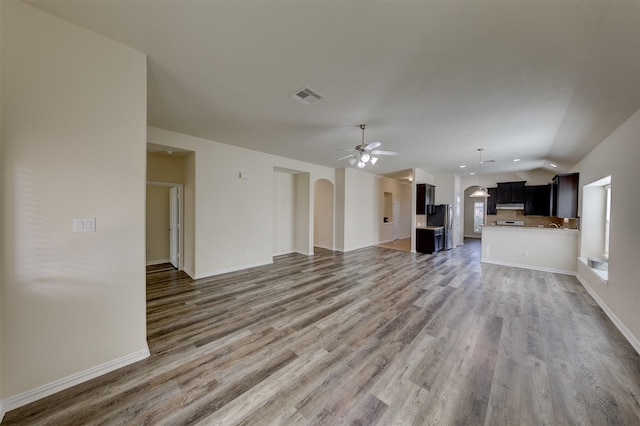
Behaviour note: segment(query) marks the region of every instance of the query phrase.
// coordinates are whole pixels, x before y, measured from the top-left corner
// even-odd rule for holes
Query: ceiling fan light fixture
[[[366,163],[361,160],[360,160],[357,165],[359,169],[360,168],[364,168],[366,164]]]
[[[356,161],[356,158],[354,157],[349,158],[348,160],[351,165],[351,166],[355,165]]]
[[[378,158],[376,157],[371,156],[370,161],[371,164],[374,165],[375,165],[375,164],[378,160]]]
[[[370,154],[363,152],[360,156],[360,160],[365,163],[369,161],[371,157],[370,158]]]

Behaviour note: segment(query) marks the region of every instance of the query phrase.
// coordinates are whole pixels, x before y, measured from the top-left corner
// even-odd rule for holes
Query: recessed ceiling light
[[[549,166],[553,168],[557,168],[557,165],[553,163],[549,163]]]
[[[518,162],[522,160],[518,158],[517,158],[512,161],[514,162]]]
[[[471,172],[470,175],[475,175],[476,173],[475,172]]]
[[[466,168],[466,165],[460,165],[459,168]]]

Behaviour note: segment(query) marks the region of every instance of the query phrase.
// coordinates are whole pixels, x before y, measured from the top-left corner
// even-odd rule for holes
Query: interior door
[[[170,187],[170,209],[169,218],[170,222],[169,226],[170,262],[174,268],[179,269],[179,241],[180,221],[179,200],[180,194],[179,187]]]
[[[400,200],[395,199],[393,202],[393,240],[396,240],[400,238],[400,210],[401,212],[400,205]]]

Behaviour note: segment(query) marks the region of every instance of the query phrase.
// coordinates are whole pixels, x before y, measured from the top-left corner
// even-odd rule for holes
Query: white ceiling
[[[148,57],[148,117],[150,125],[216,141],[332,167],[348,167],[347,161],[335,161],[361,141],[360,123],[367,123],[366,141],[383,141],[381,149],[399,151],[399,157],[383,157],[370,171],[383,174],[415,167],[434,173],[468,173],[478,168],[478,148],[484,148],[483,158],[496,160],[483,167],[483,173],[531,170],[557,163],[560,171],[569,169],[640,107],[640,2],[636,1],[510,1],[142,1],[86,1],[32,0],[28,3],[145,53]],[[325,98],[307,107],[292,100],[288,96],[307,85]]]

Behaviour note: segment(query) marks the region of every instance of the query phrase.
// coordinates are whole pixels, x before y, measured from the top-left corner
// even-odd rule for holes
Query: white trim
[[[273,264],[273,260],[269,260],[267,261],[259,262],[252,264],[244,265],[236,266],[238,267],[225,268],[218,270],[196,275],[193,279],[200,279],[223,274],[233,272],[239,271],[255,267],[263,266]]]
[[[640,353],[640,342],[626,327],[619,319],[615,314],[604,302],[598,295],[595,291],[593,291],[587,283],[583,279],[583,278],[578,275],[576,277],[582,285],[601,308],[605,312],[608,317],[633,347],[639,355]]]
[[[146,348],[128,355],[113,360],[97,366],[38,387],[1,401],[2,410],[10,411],[46,397],[76,385],[147,358],[151,355],[147,346]]]
[[[170,260],[168,259],[161,259],[163,260],[148,261],[146,262],[146,266],[150,266],[155,265],[166,263],[170,263]]]
[[[0,423],[1,423],[6,412],[4,409],[3,404],[2,406],[2,401],[0,401]]]
[[[557,273],[562,274],[576,276],[576,272],[572,271],[559,269],[542,267],[531,265],[511,263],[512,262],[506,262],[491,260],[482,259],[481,262],[484,263],[499,265],[503,266],[514,267],[533,270],[545,272]]]
[[[606,271],[599,270],[589,267],[587,258],[582,257],[578,257],[578,261],[582,264],[583,268],[578,268],[581,269],[585,269],[593,278],[597,280],[600,285],[608,286],[608,270]],[[580,275],[580,270],[578,270],[578,275]]]
[[[307,256],[312,256],[316,254],[313,252],[306,252],[297,250],[297,251],[293,252],[295,253]]]
[[[195,274],[188,268],[183,268],[183,270],[191,279],[195,280]]]
[[[273,252],[272,257],[274,257],[282,256],[290,254],[297,253],[296,251],[285,251],[283,252],[274,253]]]

